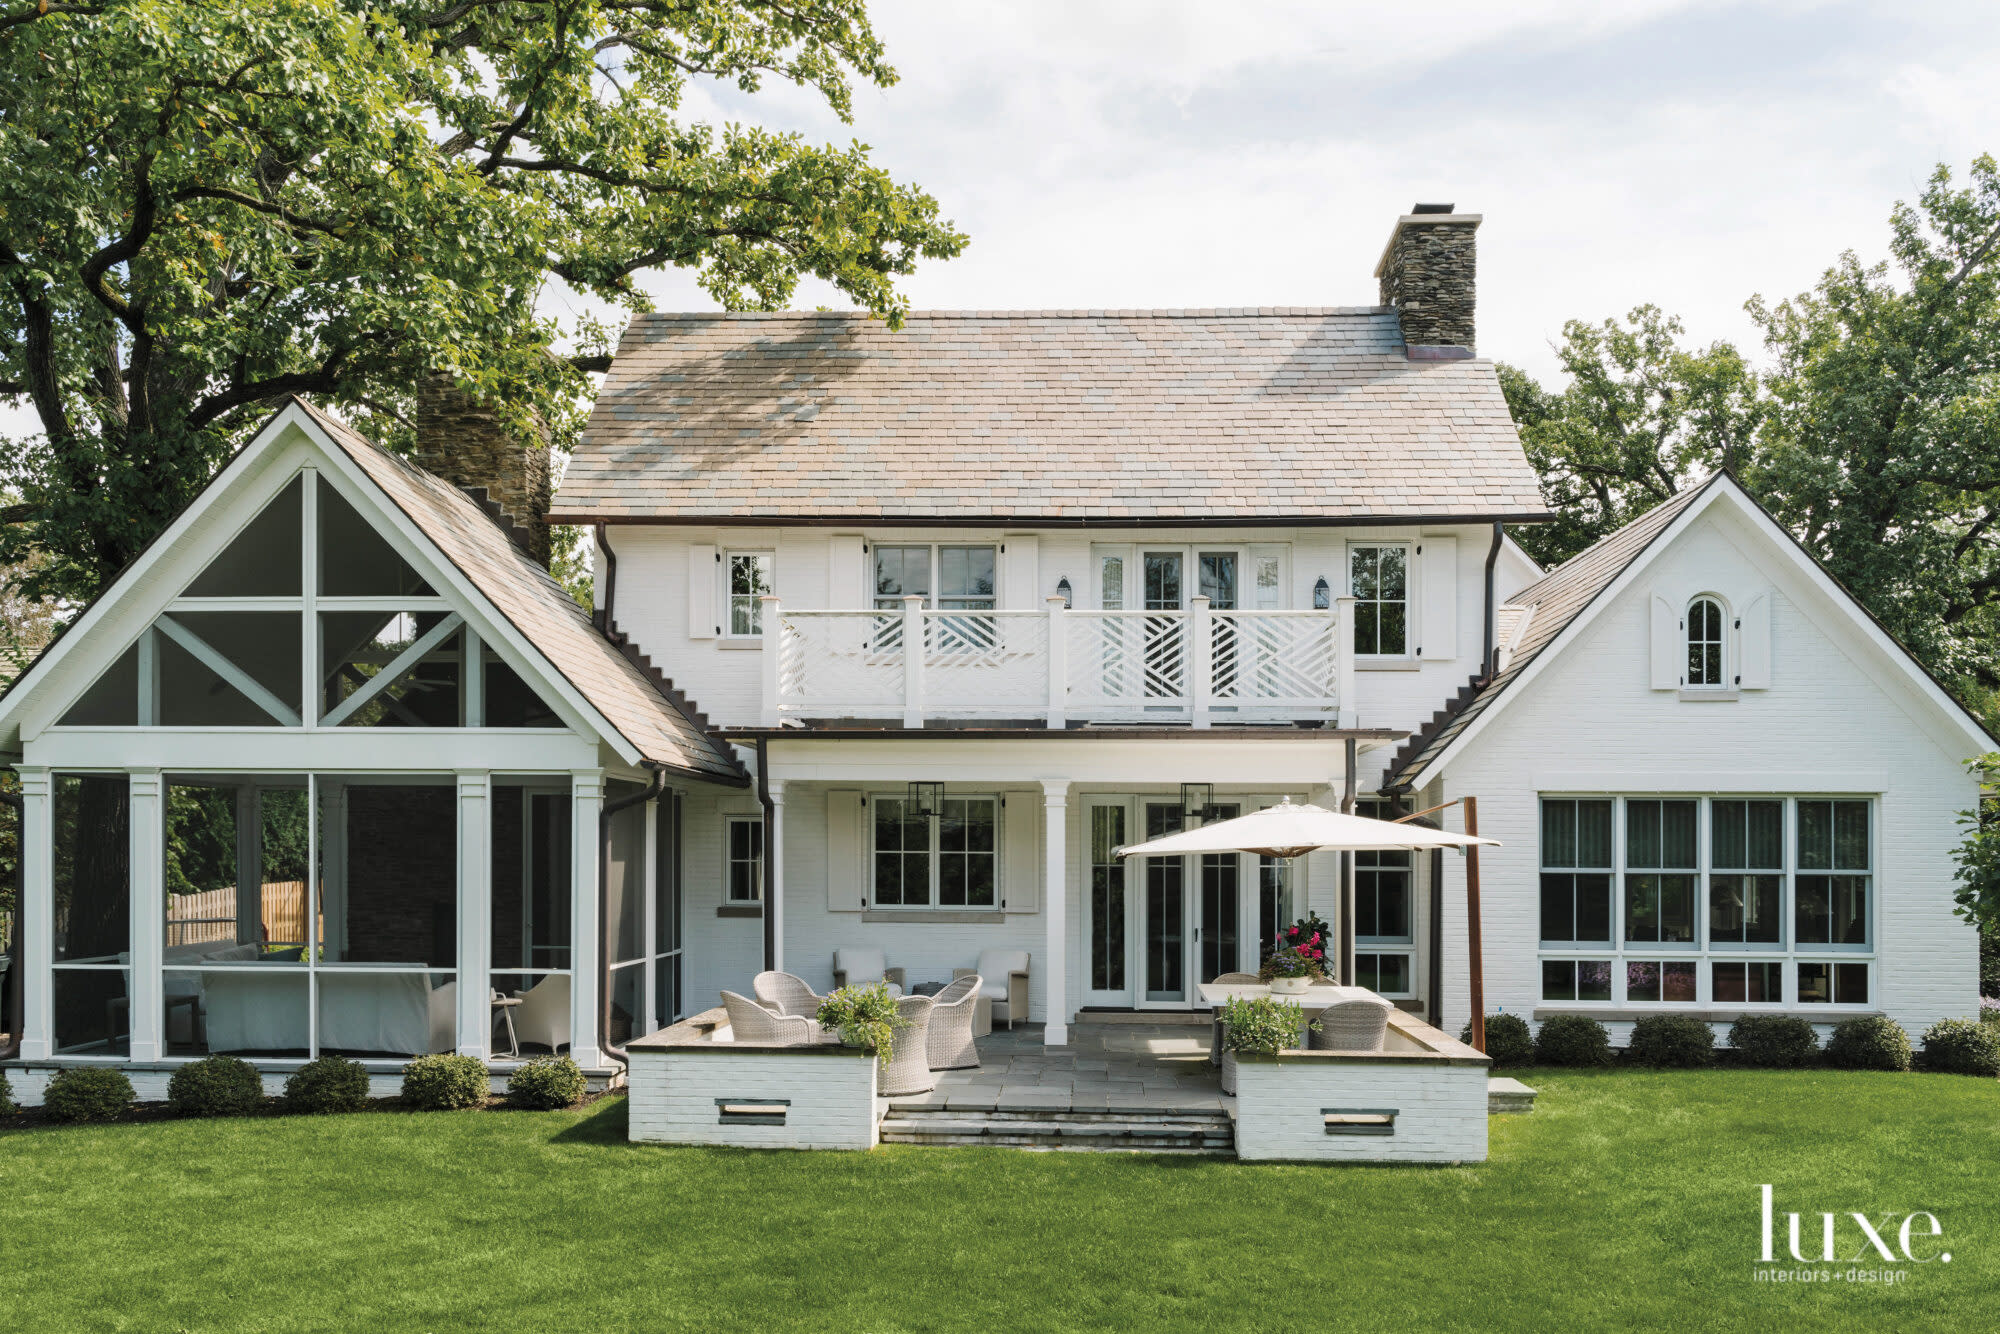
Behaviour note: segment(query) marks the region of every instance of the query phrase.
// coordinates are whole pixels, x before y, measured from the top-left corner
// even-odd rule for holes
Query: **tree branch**
[[[335,350],[321,366],[313,371],[288,373],[257,381],[238,382],[202,401],[187,416],[189,427],[200,429],[237,408],[282,395],[330,391],[338,385],[342,368],[351,355],[352,349],[344,347]]]
[[[10,27],[30,23],[47,16],[71,14],[94,15],[103,13],[103,6],[82,4],[52,3],[48,0],[38,0],[37,4],[24,13],[0,18],[0,30]]]
[[[173,203],[199,198],[232,203],[281,220],[289,226],[313,230],[340,240],[344,233],[332,224],[311,218],[298,216],[282,206],[269,203],[234,190],[222,187],[196,186],[177,191],[172,197]]]

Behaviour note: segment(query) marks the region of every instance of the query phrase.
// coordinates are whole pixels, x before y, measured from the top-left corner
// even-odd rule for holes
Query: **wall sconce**
[[[1330,608],[1330,587],[1326,578],[1322,575],[1317,581],[1313,590],[1313,607],[1317,610],[1325,610]]]
[[[941,814],[943,795],[943,782],[931,782],[913,781],[908,784],[907,799],[915,814],[927,818],[935,818]]]
[[[1056,587],[1056,593],[1062,599],[1065,609],[1069,609],[1072,605],[1072,586],[1067,576],[1063,576],[1059,581]]]
[[[1212,783],[1183,783],[1180,788],[1183,819],[1194,818],[1207,822],[1214,810],[1213,787]]]

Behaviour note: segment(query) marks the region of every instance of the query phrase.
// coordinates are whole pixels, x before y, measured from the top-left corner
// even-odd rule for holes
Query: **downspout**
[[[1485,564],[1484,581],[1485,612],[1484,617],[1484,649],[1481,672],[1482,680],[1490,680],[1494,673],[1497,629],[1495,587],[1496,562],[1504,541],[1504,523],[1496,520],[1492,526],[1493,534],[1492,541]]]
[[[6,982],[6,1013],[10,1031],[7,1045],[0,1049],[0,1061],[18,1057],[22,1039],[25,971],[22,956],[25,939],[23,854],[23,804],[19,796],[0,791],[0,802],[13,810],[17,825],[16,865],[13,880],[15,910],[12,955]]]
[[[600,810],[598,888],[598,912],[600,928],[600,978],[599,1033],[601,1050],[612,1058],[630,1064],[625,1050],[611,1042],[611,990],[613,925],[608,916],[608,874],[610,822],[612,816],[633,806],[656,799],[665,788],[665,771],[642,760],[653,770],[647,787],[640,792],[605,803]]]
[[[598,604],[592,615],[603,633],[609,634],[613,626],[617,575],[617,557],[608,542],[607,526],[600,521],[593,529],[595,545],[604,558],[605,574],[603,596],[596,600]],[[1489,564],[1489,603],[1491,581]]]
[[[776,894],[774,845],[775,833],[775,808],[768,785],[767,738],[760,735],[754,740],[757,772],[757,794],[762,809],[763,849],[762,869],[763,887],[763,970],[768,971],[775,969],[777,956],[776,923],[774,908]]]

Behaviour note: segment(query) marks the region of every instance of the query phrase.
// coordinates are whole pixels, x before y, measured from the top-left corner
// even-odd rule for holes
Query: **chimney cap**
[[[1455,205],[1451,203],[1429,203],[1420,202],[1413,204],[1410,213],[1415,215],[1452,214],[1455,210]]]

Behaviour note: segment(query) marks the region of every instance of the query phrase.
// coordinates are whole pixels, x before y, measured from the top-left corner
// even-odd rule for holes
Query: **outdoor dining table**
[[[1367,1000],[1390,1006],[1390,1002],[1366,988],[1327,983],[1312,985],[1302,994],[1279,994],[1279,998],[1296,1002],[1310,1018],[1331,1005],[1346,1001]],[[1212,1011],[1219,1010],[1226,1001],[1233,999],[1256,999],[1274,994],[1266,983],[1226,983],[1212,982],[1199,984],[1197,990],[1201,1003]],[[1210,1065],[1221,1064],[1219,1023],[1216,1030],[1217,1040],[1211,1045]]]

